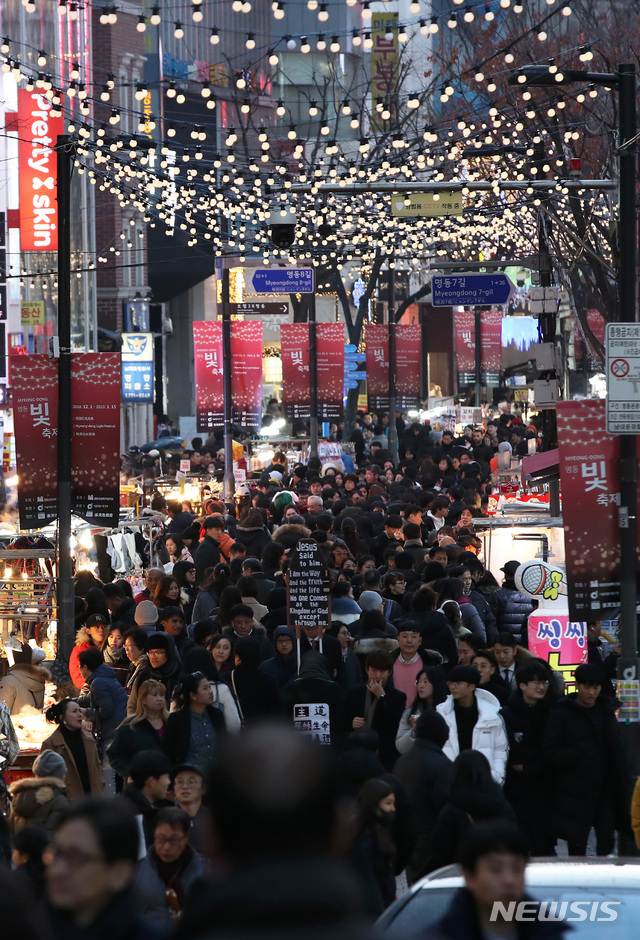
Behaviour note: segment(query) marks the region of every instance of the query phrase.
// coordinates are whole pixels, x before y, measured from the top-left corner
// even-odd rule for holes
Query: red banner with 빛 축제
[[[71,388],[72,410],[72,512],[95,525],[110,526],[117,524],[119,517],[119,506],[121,362],[119,353],[89,353],[72,355],[72,381]]]
[[[289,419],[308,419],[310,415],[309,328],[308,324],[281,324],[281,349],[283,380],[283,397],[286,413]]]
[[[316,325],[317,351],[317,369],[319,418],[323,420],[335,420],[341,418],[343,407],[344,380],[345,327],[341,324],[330,323],[322,323]]]
[[[417,408],[420,400],[421,347],[421,326],[417,324],[396,324],[396,359],[395,368],[396,390],[396,406],[398,411],[404,411]]]
[[[231,326],[232,405],[232,420],[235,425],[244,428],[260,428],[262,415],[262,321],[232,321]]]
[[[45,355],[11,356],[11,377],[17,468],[19,481],[18,494],[20,525],[21,529],[39,529],[57,517],[57,444],[58,422],[58,363]]]
[[[502,366],[502,310],[487,310],[481,312],[481,334],[482,366],[483,382],[488,385],[497,385],[499,381],[499,376]]]
[[[456,310],[454,314],[455,332],[455,345],[458,380],[461,384],[466,384],[474,380],[475,374],[475,327],[474,312],[469,310]]]
[[[606,433],[605,401],[601,400],[558,401],[557,411],[559,458],[570,616],[576,621],[603,619],[619,605],[620,524],[619,517],[620,494],[617,479],[617,464],[619,456],[619,437]]]
[[[367,388],[369,408],[375,411],[388,411],[389,405],[389,329],[387,324],[367,324],[365,331]]]
[[[193,323],[194,351],[194,370],[197,432],[205,432],[224,426],[223,351],[222,338],[222,323],[212,321],[198,321]]]
[[[45,95],[36,90],[18,89],[18,121],[9,126],[18,131],[19,183],[20,199],[20,246],[22,251],[56,251],[58,247],[57,158],[54,148],[58,136],[64,134],[64,122],[62,117],[51,117],[51,103]]]

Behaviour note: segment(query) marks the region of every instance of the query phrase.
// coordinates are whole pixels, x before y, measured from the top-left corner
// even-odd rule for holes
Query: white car
[[[607,936],[614,940],[637,940],[640,935],[640,858],[603,859],[599,858],[556,858],[552,859],[537,859],[528,864],[526,872],[526,891],[528,896],[538,901],[561,902],[553,908],[546,906],[572,930],[566,930],[569,940],[602,940]],[[397,936],[406,937],[416,935],[439,920],[448,909],[455,893],[464,883],[460,867],[452,865],[437,870],[416,883],[384,912],[377,922],[383,932],[389,931]]]

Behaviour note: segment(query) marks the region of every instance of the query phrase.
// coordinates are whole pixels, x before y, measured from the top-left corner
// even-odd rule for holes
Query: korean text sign
[[[619,563],[620,559],[619,534],[619,487],[617,481],[617,463],[619,456],[619,439],[606,434],[605,417],[605,402],[601,400],[558,401],[557,412],[560,476],[566,551],[566,565],[569,588],[569,612],[573,620],[587,620],[603,618],[616,609],[619,603]]]
[[[282,324],[280,328],[281,332],[281,348],[283,379],[283,396],[286,413],[290,419],[302,419],[310,417],[309,328],[308,324]]]

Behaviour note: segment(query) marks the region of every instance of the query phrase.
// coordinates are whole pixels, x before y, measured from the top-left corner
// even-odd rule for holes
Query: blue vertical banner
[[[154,346],[152,333],[122,333],[122,400],[126,402],[141,402],[152,403],[154,399]]]

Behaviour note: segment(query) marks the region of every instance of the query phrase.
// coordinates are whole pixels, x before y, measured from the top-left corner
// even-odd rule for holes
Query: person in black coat
[[[415,624],[422,635],[421,650],[434,650],[441,654],[445,662],[445,668],[449,670],[458,663],[457,645],[452,630],[443,614],[435,609],[437,598],[435,592],[425,585],[417,590],[412,596],[410,602],[411,609],[406,616],[406,621]],[[398,622],[397,626],[400,632],[402,623]]]
[[[380,741],[379,759],[387,770],[392,770],[398,755],[395,745],[398,726],[406,704],[406,695],[387,685],[393,666],[393,661],[390,654],[382,650],[374,650],[366,657],[365,666],[368,682],[347,692],[342,715],[342,732],[348,734],[351,730],[368,726],[378,733]]]
[[[343,691],[335,681],[331,680],[325,658],[318,652],[310,651],[302,655],[299,675],[282,690],[281,697],[285,715],[293,721],[295,705],[304,704],[325,704],[328,708],[329,727],[326,729],[330,736],[328,740],[334,745],[337,743],[339,722],[343,701]]]
[[[318,626],[303,626],[301,632],[300,652],[302,657],[308,651],[312,650],[321,651],[325,658],[329,667],[331,677],[339,681],[342,668],[342,649],[338,640],[325,630],[320,639],[320,631]]]
[[[239,707],[240,714],[243,724],[250,724],[261,719],[277,716],[281,714],[281,703],[277,685],[274,679],[260,670],[260,649],[258,641],[252,636],[238,638],[233,646],[237,665],[225,678],[231,687]]]
[[[561,920],[537,919],[534,905],[527,908],[533,912],[525,920],[508,922],[494,920],[494,904],[502,902],[508,910],[511,903],[532,902],[531,898],[524,893],[526,864],[528,860],[526,841],[516,828],[508,825],[487,823],[479,825],[470,830],[463,842],[459,855],[466,886],[455,892],[448,909],[442,917],[420,934],[421,940],[481,940],[486,937],[507,935],[514,940],[560,940],[571,933],[570,926]],[[506,870],[510,876],[505,879]]]
[[[219,540],[224,530],[225,524],[222,516],[216,515],[205,518],[203,525],[205,536],[198,545],[193,556],[196,569],[196,580],[199,585],[203,582],[206,570],[214,567],[220,563],[221,559]]]
[[[291,682],[296,678],[298,670],[297,657],[295,647],[296,641],[295,632],[284,626],[277,626],[274,632],[272,640],[275,648],[275,655],[269,659],[262,661],[259,668],[261,672],[274,679],[280,692]]]
[[[553,854],[554,842],[549,836],[547,788],[553,772],[545,760],[542,741],[549,719],[550,711],[548,675],[543,664],[535,660],[520,667],[516,672],[517,690],[513,691],[502,711],[509,742],[509,753],[504,790],[505,795],[514,810],[521,831],[528,841],[533,855],[548,856]]]
[[[432,849],[431,838],[440,812],[448,795],[453,764],[441,751],[449,735],[447,724],[439,713],[427,711],[421,714],[415,726],[415,740],[412,748],[398,760],[393,771],[404,786],[413,808],[417,840],[411,859],[407,866],[407,877],[409,884],[416,880],[416,876],[427,864]]]
[[[544,758],[555,772],[555,781],[548,811],[551,836],[568,840],[569,855],[585,855],[590,828],[595,827],[597,855],[608,855],[613,851],[616,829],[626,836],[631,836],[629,816],[630,796],[629,778],[615,713],[616,701],[600,694],[603,678],[601,666],[583,663],[575,671],[576,691],[562,699],[553,708],[543,735]]]
[[[432,834],[432,851],[426,868],[416,874],[420,877],[428,872],[457,862],[460,847],[469,830],[477,823],[491,821],[505,822],[515,824],[515,814],[503,794],[501,788],[493,779],[489,762],[483,753],[473,750],[461,752],[453,763],[450,793],[440,813]]]
[[[396,806],[394,793],[390,784],[378,778],[372,778],[365,783],[358,795],[359,813],[359,832],[352,851],[352,864],[360,879],[365,901],[365,912],[373,918],[377,918],[396,898],[396,877],[401,870],[398,865],[395,838]]]
[[[213,692],[209,679],[202,673],[195,673],[182,678],[176,694],[176,699],[179,709],[170,714],[165,727],[162,743],[164,751],[173,766],[180,764],[187,764],[204,769],[210,768],[216,757],[220,738],[224,736],[226,731],[223,712],[213,706]]]
[[[481,680],[479,687],[495,696],[499,703],[503,706],[507,704],[511,693],[511,689],[499,674],[497,661],[495,655],[491,650],[479,649],[475,655],[471,658],[471,664],[477,668],[480,674]]]

